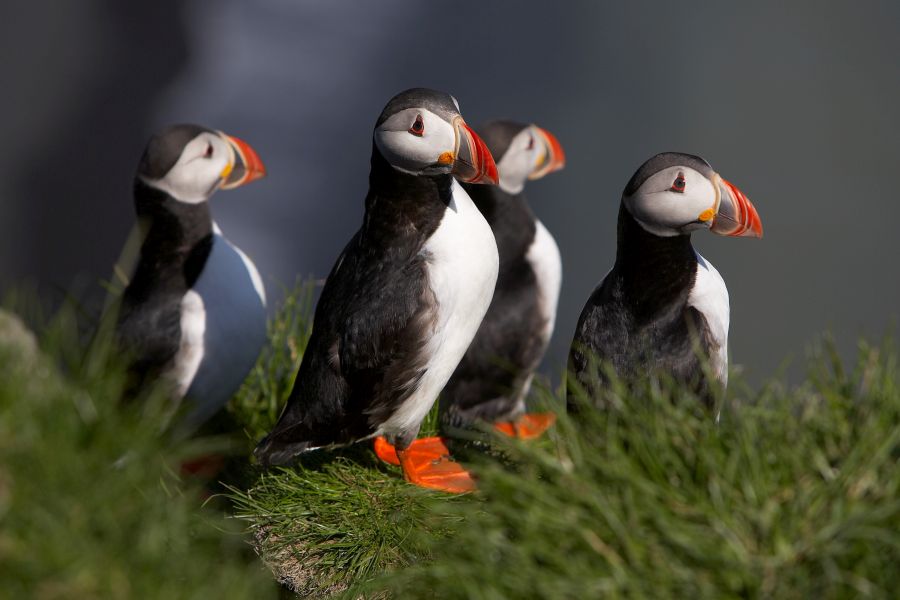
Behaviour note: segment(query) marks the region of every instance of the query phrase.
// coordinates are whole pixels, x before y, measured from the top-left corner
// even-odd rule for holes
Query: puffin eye
[[[413,135],[420,137],[424,134],[424,124],[423,119],[421,115],[417,115],[415,121],[409,129],[408,131]]]
[[[529,136],[529,140],[527,148],[527,150],[532,150],[534,147],[534,138],[533,136]]]
[[[204,158],[211,158],[213,154],[213,147],[211,143],[208,143],[205,151],[203,155]]]
[[[675,179],[670,189],[672,191],[679,193],[684,193],[686,186],[686,181],[683,173],[679,173]]]

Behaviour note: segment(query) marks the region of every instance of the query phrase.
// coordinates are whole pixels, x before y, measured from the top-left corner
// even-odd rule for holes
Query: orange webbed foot
[[[495,424],[494,428],[498,431],[510,437],[514,437],[525,440],[538,438],[556,422],[556,414],[549,412],[543,413],[526,413],[513,422],[503,422]]]
[[[414,440],[407,449],[399,451],[383,437],[379,436],[374,440],[374,449],[377,456],[386,463],[401,466],[407,481],[420,487],[439,490],[451,493],[462,493],[472,491],[476,488],[473,478],[463,467],[450,456],[450,451],[440,437],[430,437]]]
[[[406,479],[411,483],[420,487],[439,490],[451,493],[462,493],[476,490],[475,482],[470,473],[451,457],[449,450],[439,436],[415,440],[407,449],[396,452]]]

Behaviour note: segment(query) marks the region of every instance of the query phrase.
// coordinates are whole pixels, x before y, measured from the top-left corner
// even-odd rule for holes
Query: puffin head
[[[184,203],[195,204],[205,202],[218,189],[231,189],[265,176],[265,169],[257,154],[248,144],[234,137],[196,125],[180,124],[170,126],[155,134],[150,140],[139,163],[137,177],[148,186],[163,191],[176,200]]]
[[[486,123],[477,129],[496,161],[499,177],[499,188],[510,194],[517,194],[521,192],[527,180],[538,179],[565,166],[565,154],[557,138],[549,132],[537,126],[505,120],[496,120]]]
[[[634,174],[623,192],[623,205],[643,229],[658,236],[668,237],[685,234],[698,229],[708,229],[717,234],[729,236],[762,237],[763,231],[760,218],[753,204],[740,190],[716,173],[704,159],[693,155],[678,153],[661,153],[647,160]]]
[[[461,181],[469,183],[497,183],[497,166],[482,139],[468,127],[460,114],[457,101],[450,94],[423,88],[414,88],[398,94],[389,101],[376,122],[374,133],[374,142],[378,152],[395,169],[404,173],[419,176],[452,175]]]

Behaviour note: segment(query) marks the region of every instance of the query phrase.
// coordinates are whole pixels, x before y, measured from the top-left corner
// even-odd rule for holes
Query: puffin
[[[500,261],[499,274],[492,302],[471,345],[441,395],[439,406],[441,429],[447,433],[468,428],[480,421],[494,424],[501,432],[522,438],[536,437],[554,422],[553,413],[525,413],[525,401],[535,371],[544,355],[553,332],[561,284],[562,264],[560,253],[554,238],[532,212],[524,193],[526,183],[563,168],[566,159],[561,145],[553,134],[535,125],[506,120],[493,120],[476,129],[496,161],[499,177],[498,186],[463,185],[491,227],[497,242]]]
[[[257,153],[242,140],[196,124],[170,125],[152,136],[139,162],[133,188],[140,247],[133,273],[121,296],[116,327],[118,346],[128,359],[131,394],[146,385],[163,380],[182,411],[174,429],[184,434],[194,431],[223,407],[242,384],[266,341],[266,299],[262,280],[252,260],[224,236],[212,217],[208,201],[216,191],[236,188],[265,176],[265,169]]]
[[[651,157],[635,172],[623,191],[618,216],[616,263],[589,298],[580,315],[569,354],[568,408],[576,410],[575,393],[585,391],[593,397],[598,387],[604,385],[609,371],[628,385],[645,376],[666,376],[693,392],[712,409],[717,393],[727,386],[728,360],[729,298],[727,288],[717,269],[691,246],[692,232],[705,229],[722,236],[762,238],[763,230],[759,214],[746,195],[712,169],[708,162],[695,155],[670,152]]]
[[[408,483],[454,493],[474,489],[472,476],[452,458],[440,438],[416,439],[421,423],[467,350],[490,304],[498,273],[498,250],[491,228],[460,183],[497,183],[497,168],[483,140],[465,123],[455,98],[445,92],[413,87],[391,98],[375,122],[368,189],[362,225],[341,253],[326,280],[315,311],[312,332],[287,403],[272,431],[258,445],[254,454],[261,465],[285,464],[300,453],[374,439],[377,456],[398,461]]]

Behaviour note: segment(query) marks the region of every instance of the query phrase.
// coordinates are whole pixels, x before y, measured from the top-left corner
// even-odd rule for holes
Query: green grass
[[[775,380],[756,392],[738,380],[732,381],[720,423],[680,390],[653,385],[631,395],[617,388],[606,399],[604,411],[586,410],[573,420],[563,416],[549,443],[524,445],[496,442],[506,460],[482,459],[472,466],[480,478],[478,495],[456,498],[413,489],[403,483],[397,470],[377,464],[365,446],[337,453],[312,453],[299,466],[265,473],[247,490],[232,489],[237,514],[255,533],[262,556],[277,576],[302,594],[316,597],[390,594],[414,598],[576,598],[603,596],[726,597],[891,597],[900,586],[900,404],[900,382],[894,345],[861,346],[857,363],[847,371],[828,344],[819,344],[804,384],[792,388]],[[562,399],[543,390],[542,402],[559,405]],[[269,364],[263,372],[283,372]]]
[[[427,554],[422,544],[412,541],[416,534],[426,529],[439,536],[443,526],[431,520],[429,507],[435,496],[405,484],[398,469],[380,463],[365,443],[337,451],[319,451],[304,455],[295,466],[258,473],[247,489],[232,484],[228,489],[236,517],[247,522],[262,558],[279,581],[302,597],[322,597],[343,593],[352,596],[357,587],[390,569],[404,566]],[[269,326],[270,346],[265,351],[229,407],[230,414],[244,427],[249,448],[273,427],[289,394],[311,330],[313,283],[298,283],[289,293]],[[438,427],[434,410],[422,427],[423,434],[435,433]]]
[[[230,403],[228,409],[235,421],[241,425],[250,444],[262,438],[274,425],[293,387],[294,379],[311,333],[314,295],[316,287],[315,281],[297,281],[292,288],[283,290],[284,296],[275,316],[268,324],[269,343],[263,350],[256,364],[241,388]]]
[[[199,438],[175,444],[160,435],[170,411],[155,391],[134,405],[121,404],[123,373],[100,342],[87,351],[72,311],[63,311],[34,338],[0,315],[0,598],[263,598],[275,595],[274,577],[306,597],[502,598],[667,597],[763,597],[792,598],[893,597],[900,586],[900,379],[895,344],[861,345],[856,363],[847,368],[827,343],[817,345],[806,381],[794,388],[775,380],[754,391],[738,379],[731,382],[720,423],[681,391],[656,384],[628,393],[615,385],[604,399],[605,411],[585,410],[572,420],[563,415],[550,437],[537,445],[496,440],[491,456],[475,454],[472,467],[480,478],[478,494],[453,497],[407,486],[398,469],[380,464],[365,444],[342,450],[309,453],[295,466],[263,472],[252,466],[249,449],[274,423],[291,388],[311,328],[312,284],[301,284],[292,289],[270,328],[271,343],[228,410],[240,430],[237,476],[226,478],[227,494],[205,503],[202,485],[178,476],[179,461],[221,444],[219,439]],[[537,391],[540,402],[560,406],[559,392]],[[436,430],[433,413],[422,432]]]
[[[514,444],[508,450],[519,466],[516,470],[485,462],[479,470],[481,497],[452,507],[452,544],[433,538],[426,544],[433,560],[396,572],[381,583],[406,598],[426,598],[745,597],[809,598],[894,597],[900,587],[900,388],[896,353],[890,343],[881,348],[861,347],[856,367],[848,373],[832,351],[819,351],[806,383],[794,390],[772,383],[759,392],[733,384],[728,406],[718,427],[695,402],[671,403],[670,393],[652,387],[626,397],[612,393],[605,411],[586,411],[576,420],[561,420],[553,450]]]
[[[35,338],[7,313],[0,312],[0,598],[91,599],[272,598],[277,588],[257,561],[239,524],[219,511],[204,506],[204,490],[195,482],[181,480],[178,474],[179,461],[205,449],[209,439],[174,445],[159,434],[170,410],[159,394],[151,394],[132,405],[121,404],[124,375],[100,343],[88,351],[78,332],[74,311],[64,308]]]

